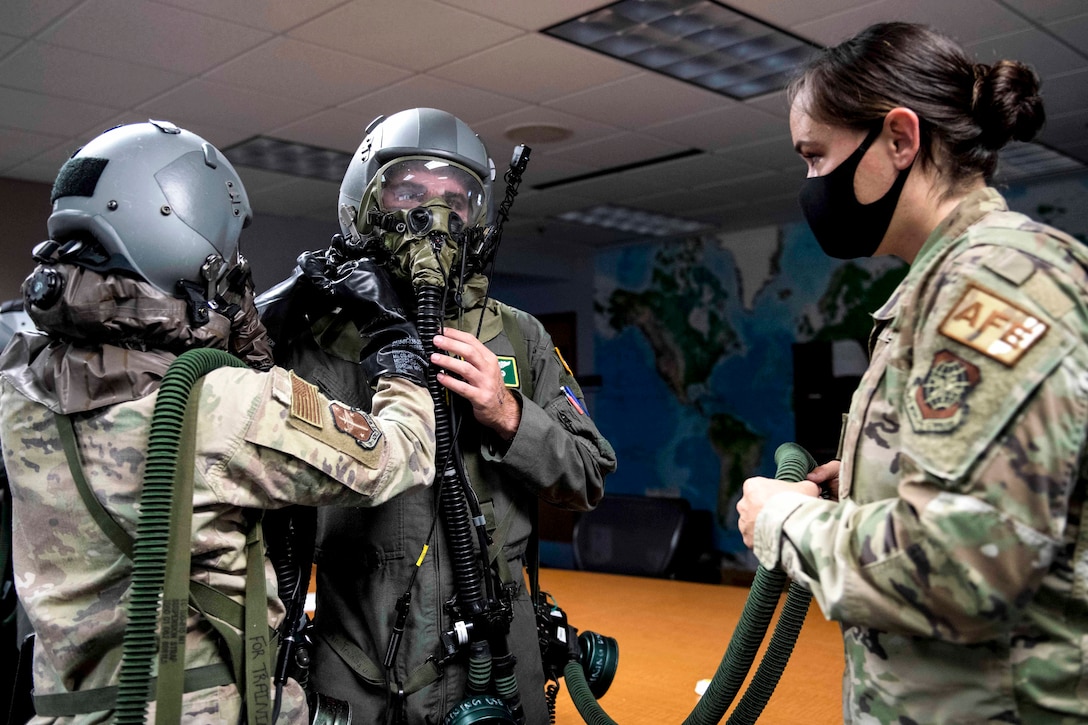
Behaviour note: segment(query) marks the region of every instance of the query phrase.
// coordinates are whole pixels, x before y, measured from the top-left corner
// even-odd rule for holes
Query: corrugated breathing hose
[[[759,566],[740,619],[717,671],[704,694],[683,725],[709,725],[720,722],[746,677],[775,611],[787,577],[783,572]],[[792,584],[768,648],[749,686],[728,723],[754,723],[773,691],[789,658],[807,611],[811,596],[804,587]],[[592,725],[616,725],[597,702],[586,681],[584,669],[578,661],[572,660],[563,668],[572,699],[581,717]],[[775,451],[776,479],[795,482],[802,480],[817,463],[805,449],[795,443],[785,443]]]
[[[156,631],[164,582],[174,479],[186,406],[192,388],[198,379],[213,370],[223,366],[246,367],[244,362],[223,350],[200,348],[186,351],[173,361],[165,374],[158,393],[153,413],[134,549],[131,591],[127,615],[128,623],[124,637],[114,721],[117,725],[141,725],[145,721],[150,692],[152,661],[158,649]]]

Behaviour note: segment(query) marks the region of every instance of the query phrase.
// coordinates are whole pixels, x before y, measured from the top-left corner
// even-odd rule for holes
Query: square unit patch
[[[1044,334],[1048,328],[1047,324],[1016,305],[980,287],[971,284],[938,329],[942,334],[975,350],[1009,367],[1013,367],[1018,361]]]

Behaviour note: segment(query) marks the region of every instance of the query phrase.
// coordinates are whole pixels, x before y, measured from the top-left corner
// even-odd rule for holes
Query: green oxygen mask
[[[465,230],[464,222],[459,215],[439,199],[433,199],[422,205],[409,209],[389,212],[381,227],[386,230],[381,237],[381,242],[390,255],[389,269],[394,275],[411,283],[414,289],[423,286],[444,287],[459,260],[460,242]]]

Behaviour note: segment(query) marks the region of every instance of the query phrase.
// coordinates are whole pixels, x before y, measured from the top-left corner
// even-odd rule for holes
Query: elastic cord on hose
[[[133,574],[127,616],[128,624],[124,635],[114,722],[120,725],[142,725],[145,720],[150,691],[150,675],[157,648],[156,631],[164,582],[171,507],[173,503],[173,485],[186,405],[192,388],[198,379],[212,370],[223,366],[246,367],[244,362],[222,350],[201,348],[186,351],[169,366],[158,392],[152,419],[133,555]]]

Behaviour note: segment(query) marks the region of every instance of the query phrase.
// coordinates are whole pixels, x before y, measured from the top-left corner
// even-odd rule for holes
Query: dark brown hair
[[[1011,140],[1030,141],[1046,121],[1037,75],[1030,67],[1016,61],[1003,60],[990,65],[974,64],[962,48],[951,39],[923,25],[893,22],[873,25],[848,40],[817,55],[792,82],[788,92],[791,103],[804,90],[807,113],[819,122],[861,129],[870,127],[895,107],[907,107],[917,114],[921,123],[921,164],[935,166],[954,188],[980,175],[989,180],[996,168],[999,150]]]

